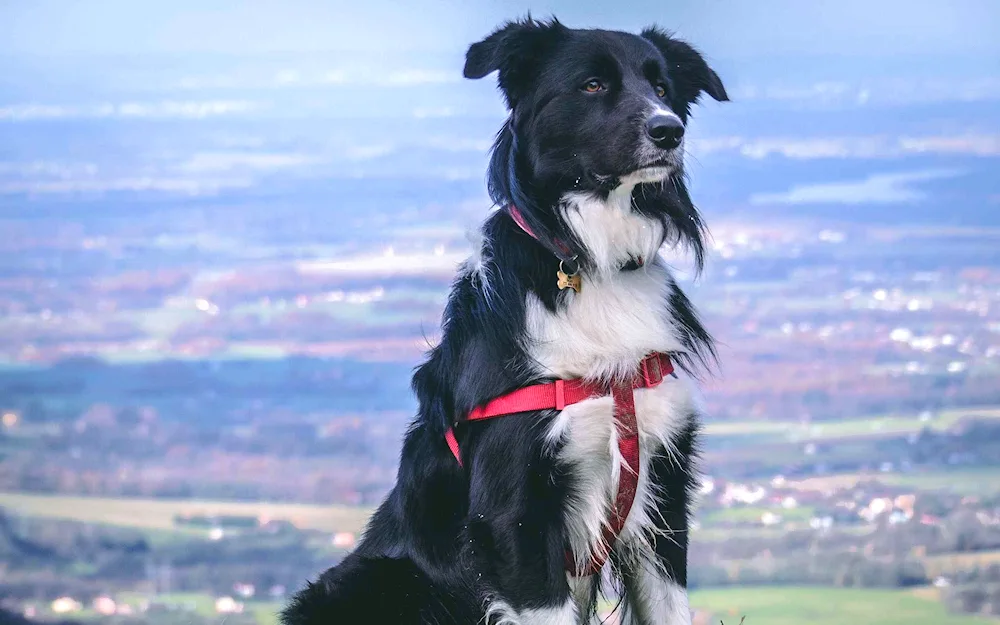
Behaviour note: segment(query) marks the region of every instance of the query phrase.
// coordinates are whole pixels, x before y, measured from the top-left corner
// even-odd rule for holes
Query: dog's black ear
[[[466,78],[479,79],[495,71],[499,71],[498,82],[511,105],[516,99],[517,94],[527,85],[538,66],[537,60],[549,43],[553,41],[564,28],[555,18],[545,22],[536,21],[529,16],[523,20],[509,22],[499,28],[483,40],[470,46],[466,55],[466,61],[463,73]]]
[[[516,23],[509,23],[491,34],[485,39],[470,46],[466,54],[466,60],[463,72],[464,77],[471,79],[479,79],[499,69],[503,58],[502,50],[508,45],[510,38],[523,27]]]
[[[672,37],[666,32],[654,26],[642,31],[642,37],[651,42],[663,55],[668,64],[668,72],[675,80],[680,96],[688,103],[696,102],[702,91],[717,101],[729,101],[728,96],[721,80],[715,71],[710,68],[701,54],[688,43]]]

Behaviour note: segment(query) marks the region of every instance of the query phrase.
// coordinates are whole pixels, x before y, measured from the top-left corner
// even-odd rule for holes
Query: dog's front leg
[[[530,424],[530,416],[499,420],[489,424],[489,430],[480,433],[469,459],[470,485],[469,519],[465,547],[481,586],[489,623],[517,623],[523,625],[577,625],[577,605],[571,595],[565,568],[565,544],[562,518],[564,490],[553,477],[554,467],[551,458],[543,453],[541,443]]]
[[[621,571],[626,593],[623,612],[622,625],[691,625],[691,616],[686,588],[666,570],[655,554],[641,551],[645,546],[637,548],[637,551]]]
[[[618,556],[626,593],[623,625],[691,625],[691,619],[687,591],[687,562],[689,539],[689,525],[688,518],[691,494],[696,474],[690,469],[693,434],[678,438],[671,453],[662,450],[654,454],[649,465],[651,483],[656,485],[656,495],[645,502],[647,525],[636,529],[636,534],[629,536]]]

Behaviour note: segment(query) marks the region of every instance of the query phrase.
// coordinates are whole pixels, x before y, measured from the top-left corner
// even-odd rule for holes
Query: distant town
[[[158,614],[251,619],[275,607],[288,591],[353,547],[369,511],[393,484],[400,435],[415,409],[408,385],[410,370],[433,341],[447,288],[469,247],[457,232],[404,232],[389,247],[289,256],[279,250],[213,247],[204,242],[75,237],[58,231],[2,241],[4,254],[40,254],[50,260],[1,278],[0,484],[5,552],[12,558],[4,606],[30,618],[156,618]],[[682,258],[670,258],[720,343],[720,367],[705,373],[707,416],[701,503],[694,532],[692,583],[706,588],[794,579],[829,586],[931,586],[952,612],[1000,612],[1000,603],[987,592],[977,604],[978,572],[1000,548],[995,466],[1000,465],[1000,269],[980,259],[1000,241],[1000,230],[808,227],[792,222],[761,228],[724,220],[715,226],[708,273],[694,281]],[[122,516],[149,514],[153,502],[231,502],[239,507],[221,515],[209,504],[131,528]],[[316,522],[304,513],[255,513],[261,503],[354,509],[356,513]],[[80,566],[72,543],[104,564],[84,575],[51,573]],[[76,257],[71,272],[51,258]],[[840,568],[815,565],[836,555]]]

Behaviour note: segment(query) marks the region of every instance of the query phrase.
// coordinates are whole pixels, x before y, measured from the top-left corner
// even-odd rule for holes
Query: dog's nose
[[[654,115],[646,122],[646,130],[647,134],[655,145],[662,149],[673,149],[679,146],[684,134],[684,127],[681,121],[677,117],[668,115]]]

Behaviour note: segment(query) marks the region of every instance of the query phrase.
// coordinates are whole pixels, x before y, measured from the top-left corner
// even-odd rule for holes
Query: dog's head
[[[647,205],[683,238],[692,227],[687,207],[677,207],[677,203],[687,204],[697,218],[683,187],[684,134],[691,107],[704,92],[720,102],[729,99],[720,79],[694,48],[656,28],[648,28],[638,35],[618,31],[569,29],[555,20],[544,22],[529,19],[508,23],[468,49],[464,73],[467,78],[481,78],[497,70],[501,90],[510,109],[510,118],[496,139],[490,171],[490,191],[497,204],[513,203],[523,212],[533,229],[549,237],[558,237],[565,224],[551,208],[569,193],[608,194],[618,187],[655,184],[663,206],[656,208]],[[696,229],[700,238],[700,219]]]

